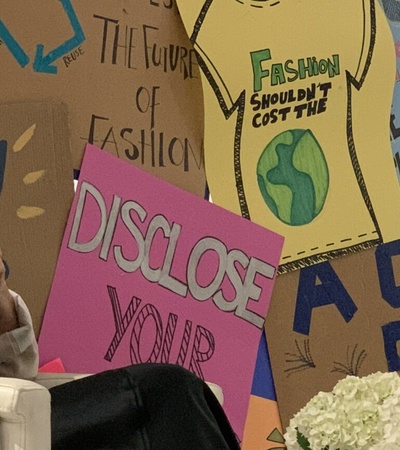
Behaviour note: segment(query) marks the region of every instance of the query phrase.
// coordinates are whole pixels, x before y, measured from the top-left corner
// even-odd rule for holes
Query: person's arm
[[[37,374],[38,368],[38,349],[32,325],[32,321],[27,307],[20,296],[8,289],[5,279],[5,270],[0,251],[0,376],[30,379],[34,378]]]
[[[0,335],[13,330],[19,327],[19,323],[18,316],[15,303],[12,295],[9,291],[5,282],[5,281],[0,280]]]

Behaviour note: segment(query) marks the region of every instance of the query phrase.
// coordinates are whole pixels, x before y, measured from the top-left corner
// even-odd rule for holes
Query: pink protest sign
[[[257,352],[283,242],[282,237],[146,173],[92,146],[88,146],[82,166],[80,179],[63,240],[55,277],[47,307],[39,342],[42,364],[57,357],[61,358],[67,371],[92,373],[142,362],[165,362],[178,363],[204,379],[220,385],[224,394],[224,407],[236,433],[241,438],[246,417]]]

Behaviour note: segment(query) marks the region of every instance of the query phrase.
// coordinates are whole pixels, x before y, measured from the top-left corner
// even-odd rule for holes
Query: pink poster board
[[[87,146],[78,186],[67,225],[39,342],[42,364],[57,357],[61,358],[67,372],[91,373],[143,362],[168,362],[180,364],[204,379],[219,384],[224,392],[224,408],[238,436],[242,437],[259,343],[283,243],[282,237],[156,178],[92,146]]]

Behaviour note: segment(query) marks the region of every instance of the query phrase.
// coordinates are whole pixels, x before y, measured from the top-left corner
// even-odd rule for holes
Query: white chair
[[[87,376],[82,374],[47,374],[41,373],[34,381],[30,381],[12,378],[0,378],[0,450],[51,450],[51,424],[50,420],[51,408],[51,401],[48,389],[54,386]],[[208,382],[209,386],[221,404],[223,404],[223,391],[218,385]]]

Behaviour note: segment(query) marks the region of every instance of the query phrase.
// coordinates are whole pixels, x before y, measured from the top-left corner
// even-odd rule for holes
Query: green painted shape
[[[292,193],[292,201],[290,207],[290,225],[302,225],[311,222],[314,217],[315,193],[312,179],[308,174],[297,170],[293,163],[293,158],[299,142],[304,134],[303,130],[292,130],[294,139],[292,145],[280,144],[277,145],[276,150],[278,155],[279,163],[275,168],[271,169],[267,172],[267,179],[272,183],[276,185],[286,185]]]
[[[270,433],[271,434],[267,437],[267,441],[284,444],[285,441],[283,436],[280,431],[276,428]]]
[[[277,167],[279,163],[278,155],[275,149],[280,144],[286,144],[290,145],[293,141],[293,136],[289,133],[282,133],[274,138],[266,147],[259,159],[257,167],[257,175],[259,188],[264,200],[268,207],[273,213],[277,217],[285,223],[290,223],[290,219],[291,211],[290,206],[292,202],[292,192],[286,185],[276,185],[268,181],[266,177],[268,169]]]
[[[265,148],[259,159],[257,166],[257,178],[260,191],[267,206],[278,219],[291,226],[300,226],[311,222],[323,209],[329,187],[329,174],[327,164],[321,147],[310,130],[295,129],[283,132],[274,138]]]
[[[309,174],[313,182],[315,193],[315,198],[314,215],[317,216],[321,211],[324,205],[329,187],[329,174],[326,160],[323,151],[315,137],[311,131],[307,130],[299,141],[293,156],[293,165],[300,171]]]

